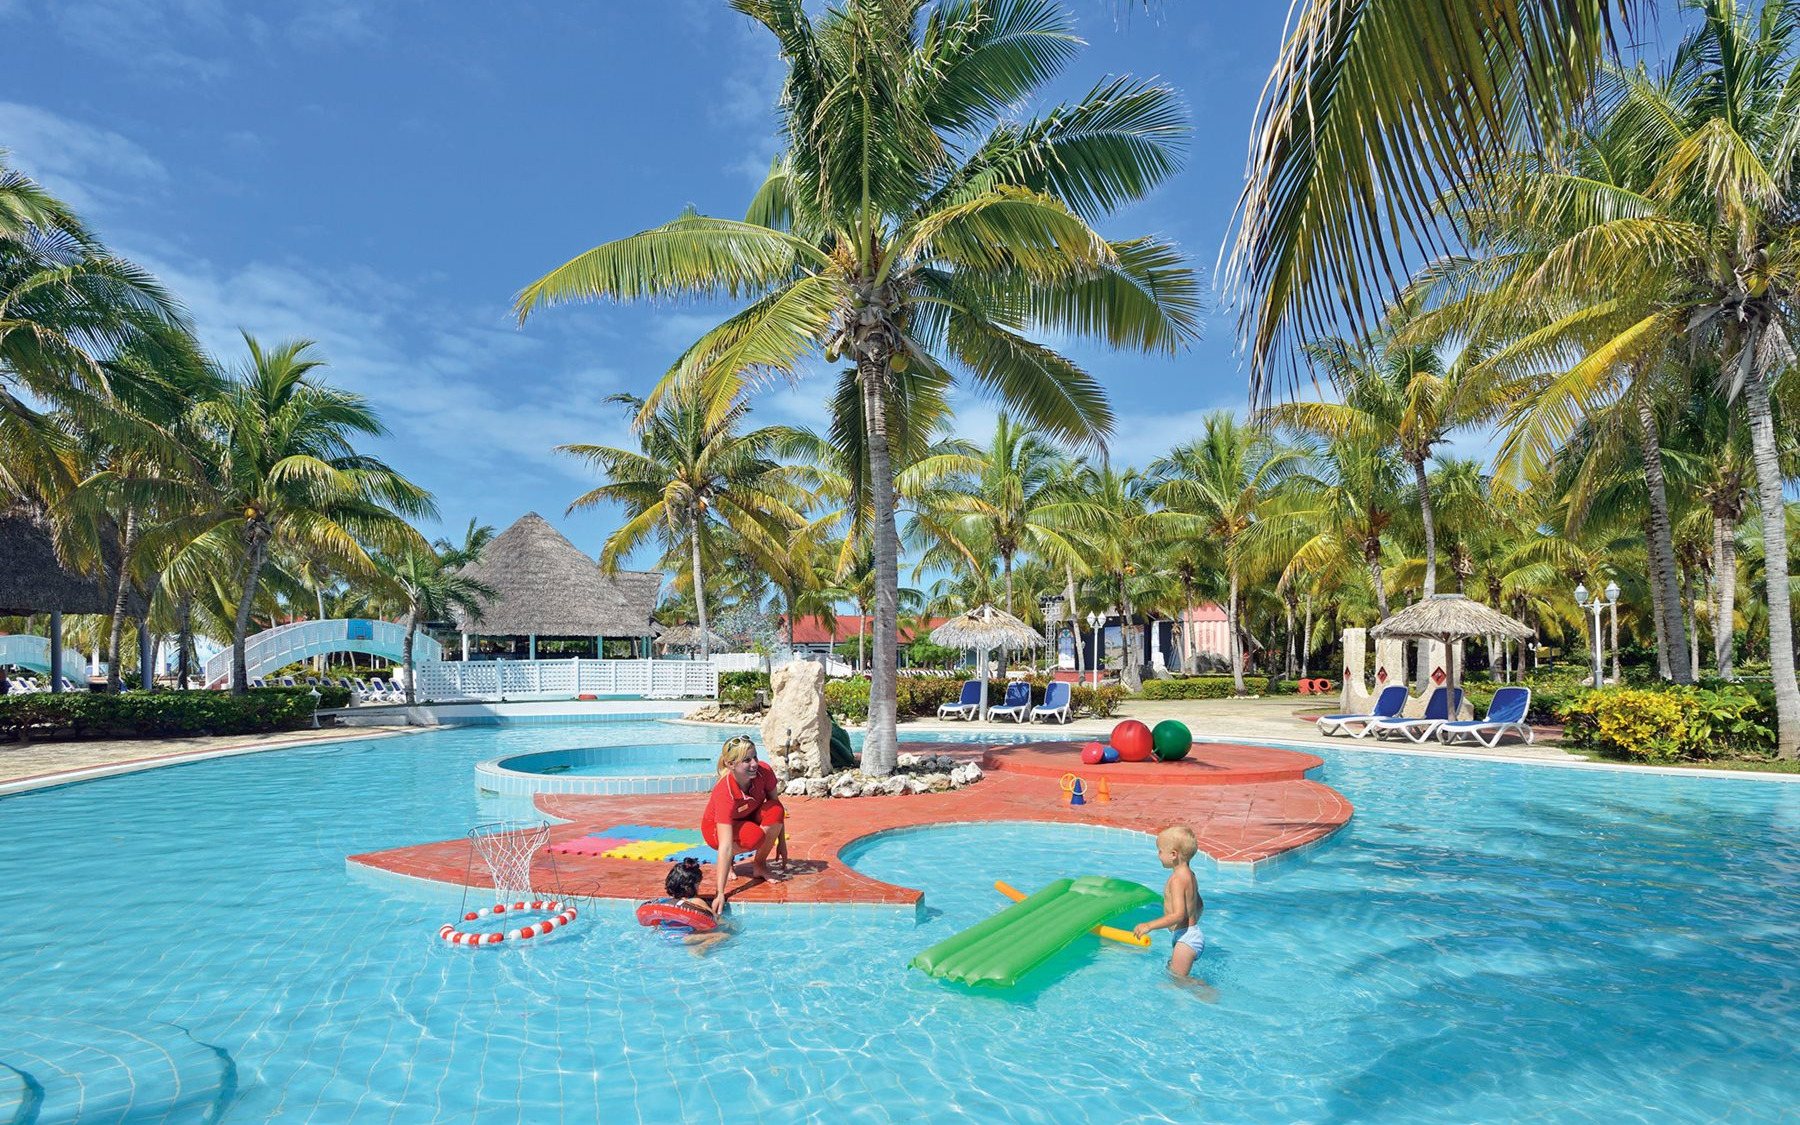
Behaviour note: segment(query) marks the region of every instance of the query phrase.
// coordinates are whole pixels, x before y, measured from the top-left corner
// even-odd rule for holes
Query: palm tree
[[[1276,443],[1267,433],[1242,426],[1227,412],[1214,412],[1205,417],[1203,434],[1152,463],[1148,475],[1152,483],[1151,499],[1162,509],[1150,517],[1151,522],[1209,537],[1223,552],[1227,574],[1229,653],[1236,693],[1244,694],[1240,628],[1240,593],[1244,562],[1241,551],[1242,537],[1263,515],[1265,504],[1289,477],[1305,467],[1301,450]]]
[[[195,485],[194,514],[177,517],[159,531],[159,538],[180,544],[215,543],[224,536],[234,544],[233,691],[246,691],[245,642],[271,550],[290,550],[304,557],[324,557],[351,576],[374,576],[373,547],[395,553],[427,544],[402,518],[436,515],[430,495],[377,458],[355,451],[355,438],[386,433],[382,423],[363,397],[316,381],[314,374],[324,363],[310,355],[311,341],[295,340],[266,350],[247,332],[248,364],[227,381],[222,394],[195,405],[195,426],[204,433],[194,452],[206,467],[206,480]]]
[[[560,445],[558,451],[575,455],[601,471],[608,480],[570,503],[569,512],[615,502],[623,507],[628,521],[606,539],[599,562],[608,573],[616,570],[624,557],[653,535],[661,538],[666,549],[687,546],[699,623],[701,660],[710,657],[708,610],[704,578],[706,549],[716,527],[726,529],[765,570],[778,570],[785,555],[786,536],[805,523],[797,510],[805,501],[792,469],[773,459],[788,431],[777,427],[738,432],[750,409],[742,396],[721,412],[695,392],[685,391],[670,397],[645,418],[642,399],[627,394],[608,397],[645,423],[639,434],[639,451],[589,444]]]
[[[1436,592],[1437,532],[1426,464],[1451,432],[1484,414],[1486,406],[1462,365],[1446,365],[1433,341],[1399,340],[1394,333],[1405,328],[1404,314],[1397,309],[1389,312],[1389,328],[1386,332],[1355,341],[1331,336],[1308,345],[1305,352],[1317,367],[1323,368],[1339,400],[1275,404],[1265,413],[1269,421],[1328,439],[1343,438],[1371,441],[1390,447],[1412,471],[1423,527],[1425,562],[1422,594],[1428,596]]]
[[[454,571],[480,560],[486,547],[495,537],[496,529],[491,525],[480,524],[477,519],[471,518],[459,545],[445,536],[433,541],[433,548],[446,569]]]
[[[1251,147],[1251,165],[1239,203],[1225,290],[1240,303],[1240,334],[1250,353],[1253,399],[1260,400],[1276,385],[1276,356],[1297,341],[1326,336],[1343,313],[1360,329],[1369,327],[1405,283],[1404,260],[1410,247],[1437,248],[1446,237],[1433,204],[1446,189],[1478,185],[1482,174],[1501,167],[1514,150],[1553,134],[1586,103],[1605,50],[1632,13],[1650,11],[1648,0],[1488,0],[1478,5],[1432,0],[1302,0],[1291,13],[1286,41],[1264,89]]]
[[[405,700],[408,705],[416,703],[414,650],[417,631],[423,622],[446,619],[453,609],[460,609],[472,615],[478,614],[483,598],[492,598],[496,592],[490,587],[455,572],[433,551],[415,546],[395,556],[377,556],[376,562],[380,575],[398,606],[402,607],[406,629],[402,653],[405,672]]]
[[[670,224],[590,250],[526,288],[517,301],[521,317],[548,303],[585,298],[641,299],[678,294],[749,297],[749,306],[700,338],[679,360],[663,385],[695,381],[728,390],[772,371],[796,376],[812,353],[854,360],[867,435],[876,573],[874,657],[865,770],[885,775],[894,764],[898,563],[889,407],[895,375],[912,369],[947,385],[958,368],[1050,438],[1095,445],[1112,421],[1101,384],[1077,365],[1027,335],[1033,328],[1104,340],[1110,345],[1172,354],[1197,336],[1201,303],[1197,279],[1171,244],[1154,239],[1108,242],[1089,224],[1147,193],[1176,170],[1185,119],[1171,89],[1127,78],[1106,79],[1078,102],[1020,122],[1012,108],[1063,68],[1078,45],[1064,12],[1040,0],[962,0],[934,5],[852,0],[811,17],[801,0],[734,0],[733,6],[774,33],[788,70],[781,106],[785,148],[741,223],[687,213]]]

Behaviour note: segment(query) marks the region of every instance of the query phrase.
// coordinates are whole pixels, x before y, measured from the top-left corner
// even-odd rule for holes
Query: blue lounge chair
[[[1415,718],[1398,717],[1375,720],[1367,729],[1378,739],[1397,734],[1416,743],[1422,743],[1435,734],[1440,727],[1460,711],[1463,695],[1460,688],[1453,693],[1447,688],[1440,687],[1434,689],[1428,699],[1424,714]]]
[[[1002,717],[1011,717],[1015,722],[1024,723],[1027,714],[1031,709],[1031,685],[1025,681],[1011,681],[1007,686],[1003,704],[989,709],[989,718],[997,720]]]
[[[938,712],[939,719],[958,718],[968,721],[975,719],[979,711],[981,699],[981,683],[977,679],[963,682],[958,702],[942,704]]]
[[[1369,725],[1378,720],[1398,717],[1405,706],[1407,695],[1406,687],[1396,684],[1384,688],[1378,696],[1371,712],[1367,714],[1346,713],[1323,716],[1316,722],[1320,734],[1327,735],[1345,734],[1358,739],[1368,734]]]
[[[1519,735],[1529,745],[1534,739],[1534,730],[1526,720],[1530,705],[1531,689],[1522,687],[1502,687],[1496,691],[1483,720],[1445,722],[1438,727],[1436,733],[1439,741],[1447,745],[1466,737],[1490,748],[1496,747],[1499,741],[1508,733]]]
[[[1072,693],[1070,684],[1058,681],[1051,683],[1047,686],[1043,703],[1031,709],[1028,718],[1032,721],[1046,721],[1052,717],[1060,717],[1060,722],[1066,724],[1072,720],[1071,703]]]

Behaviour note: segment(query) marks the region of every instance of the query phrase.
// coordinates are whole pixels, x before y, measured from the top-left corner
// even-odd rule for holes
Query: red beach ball
[[[1103,760],[1105,747],[1097,742],[1088,742],[1082,746],[1080,757],[1083,763],[1090,765],[1100,764]]]
[[[1148,761],[1154,757],[1154,747],[1152,733],[1149,727],[1137,720],[1126,720],[1117,725],[1111,735],[1111,745],[1117,749],[1122,761]]]

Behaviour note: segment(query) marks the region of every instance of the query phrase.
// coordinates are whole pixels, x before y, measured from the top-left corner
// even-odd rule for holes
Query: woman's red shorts
[[[765,829],[781,823],[785,816],[783,806],[777,802],[771,801],[764,805],[752,819],[734,821],[737,851],[753,850],[761,844],[765,835]],[[719,846],[717,825],[709,818],[700,826],[707,845],[715,849]]]

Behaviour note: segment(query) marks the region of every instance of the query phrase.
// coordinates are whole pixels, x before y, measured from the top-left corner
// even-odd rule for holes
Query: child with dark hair
[[[667,898],[691,909],[717,919],[710,903],[699,896],[702,868],[698,861],[690,856],[671,866],[665,881],[665,891]],[[681,939],[697,956],[704,956],[731,935],[719,918],[719,923],[714,929],[688,933]]]

